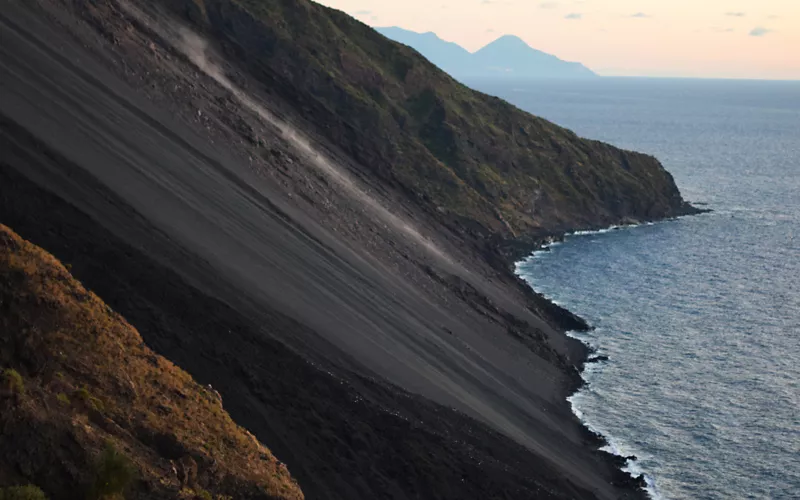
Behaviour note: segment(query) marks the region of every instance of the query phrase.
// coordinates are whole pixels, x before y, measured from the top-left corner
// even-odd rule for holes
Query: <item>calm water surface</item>
[[[687,200],[708,204],[714,213],[657,224],[576,236],[519,264],[519,272],[538,290],[588,319],[597,329],[579,337],[610,357],[610,361],[592,365],[585,375],[589,385],[572,398],[574,408],[590,426],[606,435],[617,453],[640,457],[629,469],[646,475],[653,497],[667,499],[800,499],[800,83],[623,79],[610,79],[597,82],[523,84],[478,87],[586,136],[656,155],[672,173]]]

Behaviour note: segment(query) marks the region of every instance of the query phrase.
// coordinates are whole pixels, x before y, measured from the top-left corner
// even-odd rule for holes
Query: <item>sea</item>
[[[800,82],[618,78],[605,78],[594,81],[480,84],[474,86],[587,137],[656,156],[673,175],[685,198],[713,212],[664,222],[572,235],[546,252],[538,252],[518,264],[518,271],[535,289],[589,321],[596,329],[576,336],[610,359],[589,365],[583,376],[588,384],[570,399],[577,416],[609,440],[608,449],[623,456],[636,455],[627,470],[645,476],[650,494],[654,499],[800,499]]]

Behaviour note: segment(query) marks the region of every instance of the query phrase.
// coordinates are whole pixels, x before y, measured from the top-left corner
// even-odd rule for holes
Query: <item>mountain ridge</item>
[[[533,48],[516,35],[503,35],[474,52],[470,52],[454,42],[445,41],[432,32],[419,33],[397,27],[377,27],[377,31],[391,39],[409,46],[418,51],[437,66],[458,79],[474,80],[479,79],[541,79],[564,78],[590,78],[599,76],[580,63],[565,61],[555,56]]]

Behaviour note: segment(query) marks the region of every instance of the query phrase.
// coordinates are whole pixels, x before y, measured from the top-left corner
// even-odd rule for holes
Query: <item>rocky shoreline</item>
[[[619,225],[597,228],[589,228],[536,238],[524,238],[520,240],[508,243],[501,252],[513,260],[515,266],[522,260],[531,256],[536,252],[549,251],[552,244],[563,243],[568,236],[576,232],[600,232],[638,226],[643,224],[654,223],[686,216],[692,216],[713,211],[687,204],[683,213],[667,219],[643,221],[621,221]],[[585,356],[578,368],[581,374],[580,382],[575,388],[571,395],[575,394],[588,383],[582,376],[587,364],[603,363],[608,362],[610,358],[606,355],[597,355],[595,350],[589,345],[582,342],[586,350]],[[562,329],[566,332],[579,332],[588,331],[595,328],[578,316],[544,298],[548,302],[566,313],[569,319],[562,323]],[[621,470],[625,469],[630,461],[637,461],[636,455],[622,456],[607,452],[611,460]],[[586,423],[581,423],[592,436],[595,444],[599,449],[609,445],[607,438],[601,434],[591,430]],[[636,476],[630,473],[631,485],[635,488],[647,489],[647,483],[643,473]],[[534,290],[532,286],[525,282],[522,286]]]

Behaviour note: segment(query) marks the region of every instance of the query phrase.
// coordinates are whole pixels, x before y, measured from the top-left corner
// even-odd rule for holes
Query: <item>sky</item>
[[[419,32],[432,32],[471,51],[478,49],[502,35],[509,34],[518,36],[535,48],[555,55],[565,60],[581,62],[601,75],[630,76],[777,79],[800,80],[800,0],[443,0],[317,0],[322,4],[342,10],[371,26],[395,26]]]

